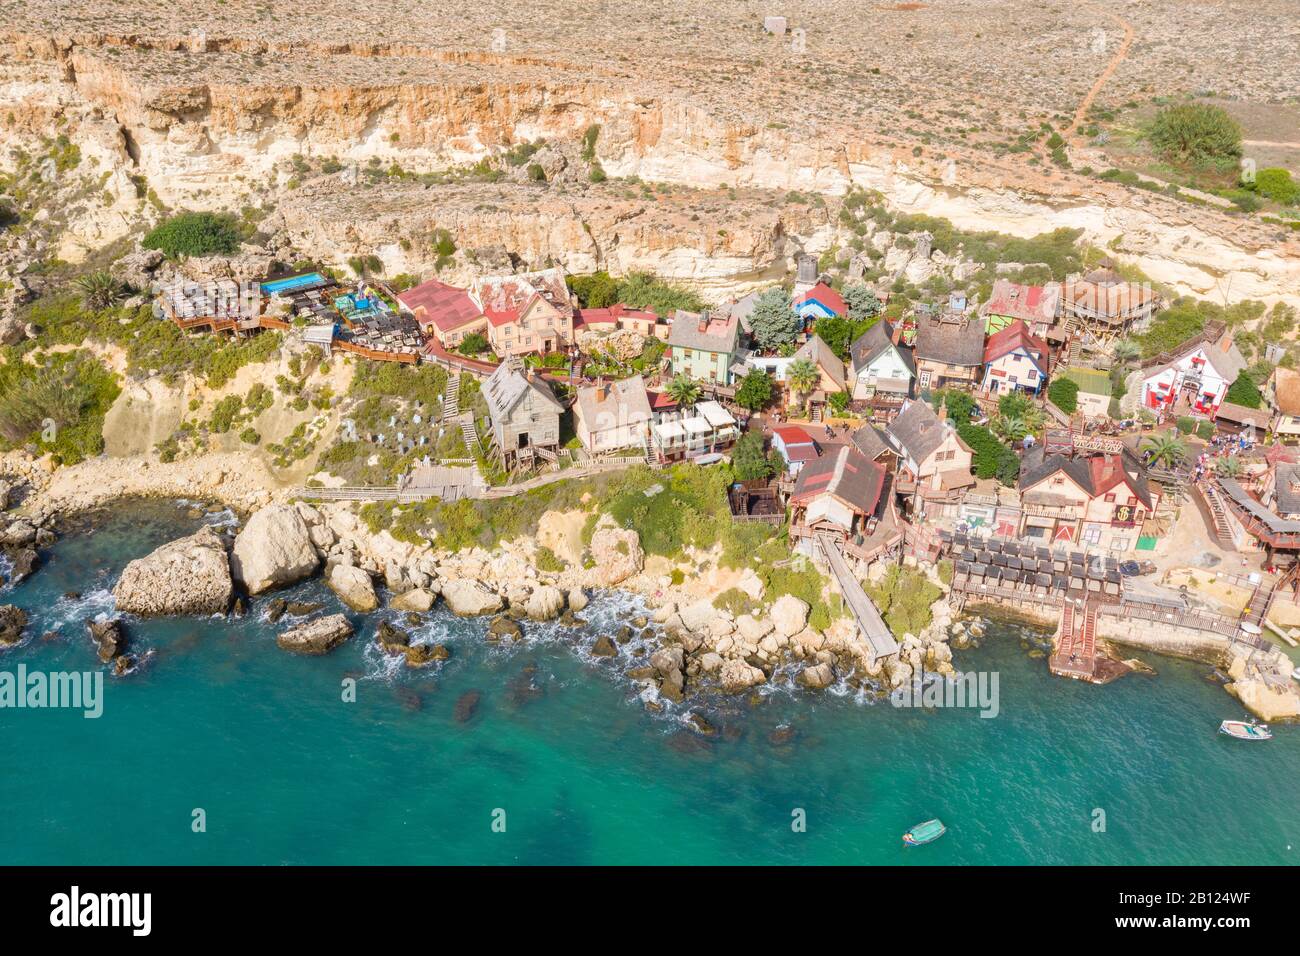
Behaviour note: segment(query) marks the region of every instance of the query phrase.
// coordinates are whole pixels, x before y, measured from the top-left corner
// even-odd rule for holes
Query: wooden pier
[[[818,536],[817,542],[837,581],[841,592],[870,648],[872,661],[899,654],[899,646],[858,580],[852,575],[837,542],[825,536]]]

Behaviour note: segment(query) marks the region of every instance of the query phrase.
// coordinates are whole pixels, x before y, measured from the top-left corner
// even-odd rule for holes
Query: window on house
[[[1105,495],[1104,501],[1107,503],[1113,503],[1117,500],[1115,494],[1112,493]]]

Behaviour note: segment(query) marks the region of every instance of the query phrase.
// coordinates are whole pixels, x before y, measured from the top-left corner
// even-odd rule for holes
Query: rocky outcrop
[[[121,621],[116,619],[93,620],[86,623],[91,640],[95,643],[99,660],[106,664],[126,655],[127,636]]]
[[[0,646],[10,646],[20,642],[28,622],[27,615],[23,610],[12,605],[0,605]]]
[[[353,626],[343,614],[335,614],[319,618],[286,630],[277,636],[277,644],[281,649],[294,653],[306,655],[322,655],[334,649],[348,639],[353,633]]]
[[[371,576],[359,567],[337,564],[332,566],[326,579],[327,584],[350,609],[365,613],[378,609],[379,603]]]
[[[307,525],[300,512],[292,506],[270,505],[256,512],[237,536],[230,559],[234,578],[253,595],[294,583],[311,575],[319,565],[319,558],[310,538]]]
[[[594,566],[587,571],[586,577],[590,587],[614,587],[644,569],[645,558],[637,531],[613,527],[597,528],[592,537],[590,548]]]
[[[225,613],[233,594],[233,584],[224,544],[218,534],[211,527],[205,527],[195,534],[163,545],[150,554],[127,564],[113,589],[113,594],[118,611],[147,616],[203,615]]]
[[[488,589],[477,581],[469,580],[453,580],[442,583],[442,596],[448,607],[452,612],[460,616],[476,616],[496,612],[504,606],[504,602],[500,595]]]

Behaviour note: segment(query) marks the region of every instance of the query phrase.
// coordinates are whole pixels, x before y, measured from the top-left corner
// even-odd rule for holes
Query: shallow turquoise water
[[[720,733],[706,740],[683,728],[679,715],[648,715],[634,688],[555,629],[538,628],[527,645],[493,650],[480,641],[484,623],[430,614],[427,631],[454,646],[454,659],[437,673],[388,668],[369,644],[374,620],[334,655],[313,659],[291,657],[274,647],[274,630],[259,620],[260,599],[247,619],[131,623],[134,646],[155,653],[138,675],[106,682],[104,716],[90,721],[73,711],[0,710],[0,863],[815,863],[1278,864],[1295,859],[1300,728],[1281,727],[1270,744],[1240,744],[1215,733],[1219,720],[1241,710],[1194,665],[1155,658],[1159,678],[1129,677],[1102,689],[1053,678],[1023,650],[1016,627],[995,625],[984,647],[958,656],[959,666],[1000,673],[1001,714],[981,720],[974,710],[912,711],[830,695],[777,691],[758,706],[735,700],[706,711]],[[97,666],[82,621],[108,606],[105,592],[124,563],[198,524],[169,503],[120,507],[93,533],[65,537],[35,578],[0,597],[29,609],[37,636],[58,626],[61,639],[31,641],[0,656],[0,668],[84,669]],[[595,601],[584,643],[633,613],[626,597]],[[933,846],[903,850],[899,837],[911,824],[940,816],[950,832]],[[473,719],[458,723],[455,703],[471,689],[483,695]],[[795,727],[794,744],[774,745],[768,735],[781,722]],[[356,704],[341,701],[341,680],[360,677]],[[314,581],[289,593],[335,603]],[[193,809],[206,811],[207,832],[190,832]],[[806,812],[807,831],[791,832],[794,809]],[[1094,807],[1106,811],[1106,832],[1093,832]],[[505,833],[492,832],[496,809],[505,811]]]

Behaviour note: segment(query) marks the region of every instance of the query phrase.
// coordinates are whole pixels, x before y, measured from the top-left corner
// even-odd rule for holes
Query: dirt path
[[[1118,15],[1090,4],[1085,4],[1086,8],[1110,19],[1124,30],[1124,37],[1117,51],[1079,105],[1070,126],[1066,129],[1063,135],[1068,139],[1075,135],[1079,126],[1083,123],[1095,99],[1118,67],[1126,58],[1136,34],[1132,26]]]

